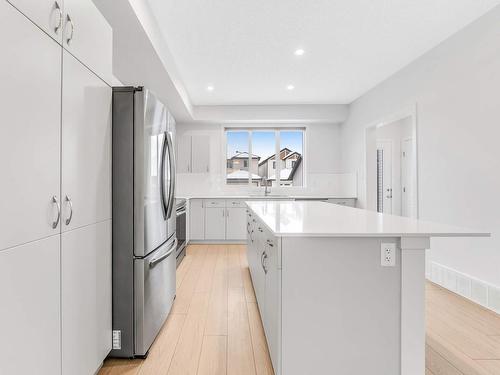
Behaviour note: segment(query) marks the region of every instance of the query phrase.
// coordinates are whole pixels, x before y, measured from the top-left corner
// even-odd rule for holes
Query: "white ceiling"
[[[349,103],[412,61],[498,4],[500,0],[148,0],[159,27],[172,54],[181,79],[193,105]],[[301,58],[294,55],[296,48],[303,48],[306,52]],[[290,91],[285,88],[292,83],[296,88]],[[209,84],[215,88],[212,92],[206,91]]]

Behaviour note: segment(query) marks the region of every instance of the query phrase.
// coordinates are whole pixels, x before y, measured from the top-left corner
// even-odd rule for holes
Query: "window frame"
[[[234,185],[228,183],[227,178],[227,132],[248,132],[248,180],[247,184],[235,185],[233,186],[239,187],[262,188],[262,186],[255,187],[252,183],[251,164],[253,152],[252,148],[253,132],[274,132],[275,136],[275,158],[274,162],[276,162],[275,175],[276,186],[273,188],[306,188],[307,164],[307,150],[306,146],[307,126],[303,125],[288,125],[287,126],[265,125],[260,126],[223,126],[222,131],[223,143],[222,141],[224,166],[224,184],[230,186]],[[302,174],[302,184],[299,186],[281,184],[281,163],[277,163],[277,159],[276,156],[280,154],[281,146],[281,140],[280,133],[288,131],[292,132],[294,131],[302,133],[302,152],[301,156]]]

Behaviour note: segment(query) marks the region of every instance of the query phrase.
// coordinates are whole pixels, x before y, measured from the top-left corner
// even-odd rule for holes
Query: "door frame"
[[[418,140],[417,103],[405,107],[391,114],[382,117],[378,120],[368,123],[364,128],[364,146],[363,150],[364,154],[364,170],[365,208],[373,211],[377,211],[376,182],[373,178],[373,171],[376,175],[376,159],[369,150],[373,146],[374,136],[377,129],[385,125],[407,118],[411,118],[412,136],[411,135],[414,153],[412,162],[413,168],[413,173],[414,187],[415,191],[413,196],[415,211],[411,217],[417,219],[420,217],[419,179],[419,165],[418,161],[419,157]]]
[[[404,191],[405,185],[403,182],[405,174],[404,171],[404,165],[403,160],[404,158],[403,153],[406,149],[404,147],[405,144],[411,144],[412,152],[412,156],[413,154],[413,139],[411,138],[406,138],[401,140],[401,212],[402,216],[404,216],[405,208],[405,202],[407,203],[409,212],[413,211],[412,210],[412,206],[411,201],[409,204],[408,196],[408,192]],[[409,176],[410,180],[410,183],[413,176]],[[410,216],[407,217],[411,217],[411,214]]]

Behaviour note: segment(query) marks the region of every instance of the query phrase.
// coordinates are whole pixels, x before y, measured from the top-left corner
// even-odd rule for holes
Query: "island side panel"
[[[325,374],[358,375],[363,374],[400,375],[401,357],[401,252],[398,238],[286,238],[282,239],[282,375]],[[396,243],[396,265],[392,267],[381,267],[380,243]]]
[[[404,237],[400,240],[402,252],[402,281],[401,304],[402,319],[401,320],[401,375],[420,375],[425,373],[425,249],[430,248],[430,239],[427,237]]]

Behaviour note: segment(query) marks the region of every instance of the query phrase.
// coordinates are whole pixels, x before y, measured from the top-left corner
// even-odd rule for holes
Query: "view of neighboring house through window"
[[[280,180],[280,186],[303,186],[303,165],[302,167],[303,159],[303,131],[282,131],[280,134],[280,157],[281,161]]]
[[[247,185],[251,176],[251,172],[253,172],[256,180],[258,180],[257,169],[253,167],[254,163],[256,166],[258,162],[256,159],[252,159],[252,171],[250,171],[248,166],[249,156],[249,150],[250,140],[248,131],[226,131],[227,151],[227,155],[226,180],[228,184],[237,185]]]
[[[304,165],[303,161],[304,145],[304,129],[288,129],[284,130],[271,128],[259,128],[257,129],[226,129],[226,153],[227,163],[226,178],[227,184],[236,185],[250,184],[254,186],[261,186],[265,184],[272,186],[304,186]]]

